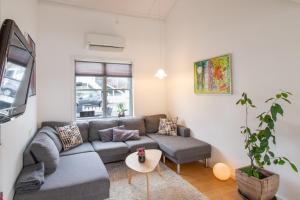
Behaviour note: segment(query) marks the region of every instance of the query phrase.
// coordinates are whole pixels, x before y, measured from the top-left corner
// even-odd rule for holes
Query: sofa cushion
[[[146,134],[146,131],[144,119],[139,117],[135,117],[131,118],[121,118],[119,122],[119,125],[124,125],[125,127],[125,129],[130,130],[139,130],[140,137],[141,136],[142,136]]]
[[[33,165],[37,163],[30,149],[31,149],[32,142],[35,137],[35,135],[28,143],[28,144],[23,153],[23,164],[24,168],[26,166]]]
[[[98,130],[98,134],[100,138],[101,141],[104,142],[109,142],[113,141],[113,129],[116,128],[120,129],[124,129],[124,126],[117,126],[119,127],[115,127],[106,129]]]
[[[186,137],[190,137],[190,129],[186,127],[181,125],[177,125],[177,135],[179,136]]]
[[[115,128],[113,130],[113,142],[123,142],[131,140],[139,140],[140,138],[139,134],[139,130],[127,130]]]
[[[60,155],[60,156],[64,156],[76,154],[81,153],[90,152],[94,152],[94,149],[92,145],[90,144],[92,143],[86,142],[78,146],[69,150],[61,152]]]
[[[146,133],[156,133],[158,132],[159,124],[161,118],[166,118],[168,117],[164,114],[160,114],[156,115],[144,116],[145,123]]]
[[[54,172],[56,169],[58,165],[59,161],[59,154],[58,150],[53,141],[49,136],[43,133],[38,133],[33,140],[31,144],[30,150],[37,162],[44,162],[45,170],[45,174],[49,174]]]
[[[143,147],[147,149],[157,149],[158,147],[157,141],[156,143],[153,139],[152,139],[147,136],[141,136],[139,140],[130,140],[125,142],[128,146],[130,150],[130,152],[134,152],[139,148]]]
[[[111,142],[113,139],[113,128],[110,128],[106,129],[98,130],[98,133],[101,141],[104,142]]]
[[[37,132],[39,132],[43,133],[47,135],[52,139],[56,146],[59,152],[62,151],[62,144],[59,138],[57,131],[51,127],[47,126],[43,127]]]
[[[89,140],[90,142],[100,140],[100,138],[98,132],[100,130],[112,128],[118,126],[118,121],[116,120],[98,120],[96,121],[90,121],[89,124]]]
[[[88,138],[89,134],[88,135],[89,128],[89,124],[86,122],[76,122],[77,125],[80,131],[80,132],[83,142],[88,142]],[[47,126],[48,126],[56,130],[56,127],[60,127],[68,125],[69,125],[73,122],[67,122],[51,121],[44,121],[46,122],[42,122],[42,127]]]
[[[31,144],[30,142],[29,144],[24,151],[23,156],[23,166],[25,167],[27,166],[36,164],[36,163],[31,151],[30,152]]]
[[[13,200],[81,200],[86,199],[88,200],[105,199],[109,197],[109,190],[110,186],[109,177],[106,169],[103,163],[99,157],[96,152],[87,152],[89,153],[84,153],[61,157],[59,165],[56,171],[52,174],[45,176],[45,181],[40,190],[33,192],[20,195],[16,194]]]
[[[77,123],[72,123],[72,124],[61,127],[58,127],[56,128],[58,132],[59,136],[63,146],[64,151],[69,150],[74,147],[78,146],[83,143],[83,142],[79,129],[76,124]]]
[[[92,145],[94,149],[99,155],[103,161],[105,163],[109,162],[118,161],[119,158],[123,158],[125,156],[126,158],[126,155],[129,151],[128,146],[123,142],[104,142],[106,143],[99,141],[94,141],[93,140]]]
[[[173,136],[169,136],[154,134],[148,134],[149,138],[150,137],[154,140],[159,144],[160,149],[169,155],[174,158],[180,163],[182,163],[189,160],[194,157],[196,158],[201,156],[210,157],[211,151],[211,146],[208,144],[202,141],[189,137]]]

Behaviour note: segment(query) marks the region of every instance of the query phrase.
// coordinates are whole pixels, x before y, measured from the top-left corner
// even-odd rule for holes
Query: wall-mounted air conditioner
[[[88,48],[88,49],[92,50],[105,51],[114,51],[119,52],[124,50],[126,42],[124,38],[119,36],[115,36],[96,33],[87,33],[86,36],[86,44]]]

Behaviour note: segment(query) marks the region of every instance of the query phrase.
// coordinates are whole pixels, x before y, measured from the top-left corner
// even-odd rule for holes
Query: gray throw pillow
[[[98,130],[98,133],[100,138],[102,142],[111,142],[113,139],[113,128],[109,128],[109,129]]]
[[[157,114],[159,115],[154,115],[146,116],[144,117],[145,121],[146,132],[149,133],[157,133],[159,129],[159,125],[161,117],[162,118],[166,118],[168,117],[164,114]]]
[[[62,144],[59,138],[58,134],[56,130],[48,126],[44,126],[46,127],[43,127],[38,131],[44,133],[50,137],[52,139],[56,146],[59,152],[61,152],[63,147],[62,148]]]
[[[59,161],[59,153],[57,148],[52,139],[47,135],[43,133],[38,133],[32,142],[30,150],[32,153],[37,162],[44,162],[45,170],[45,174],[49,174],[53,173],[56,169],[58,165]]]
[[[123,125],[124,126],[120,126],[106,129],[98,130],[98,134],[100,138],[101,141],[104,142],[109,142],[113,141],[113,130],[114,128],[123,129],[126,127]]]
[[[139,132],[139,130],[127,130],[115,128],[113,130],[113,142],[124,142],[128,140],[136,140],[140,139]]]

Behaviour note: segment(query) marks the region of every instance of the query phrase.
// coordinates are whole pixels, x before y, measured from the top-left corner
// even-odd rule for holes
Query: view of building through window
[[[93,64],[80,62],[80,64],[76,64],[76,105],[76,118],[91,117],[118,117],[118,106],[121,105],[125,108],[125,116],[132,115],[132,80],[131,73],[126,76],[122,74],[122,67],[119,72],[115,69],[101,69],[104,67],[114,68],[114,64],[99,63],[99,71],[97,70],[97,66],[94,62]],[[100,70],[107,71],[114,71],[115,74],[108,75],[104,73],[99,75]],[[88,69],[91,65],[93,68],[93,72],[87,73]],[[130,67],[130,71],[132,66],[124,63],[124,67],[126,68]],[[117,69],[120,68],[120,64],[117,64]],[[114,75],[119,73],[119,77]]]

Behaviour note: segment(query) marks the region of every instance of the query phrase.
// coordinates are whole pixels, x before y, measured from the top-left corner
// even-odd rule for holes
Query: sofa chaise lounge
[[[177,164],[177,172],[180,173],[180,164],[204,159],[207,166],[207,160],[211,155],[211,146],[204,142],[190,137],[190,129],[186,128],[182,126],[178,126],[178,136],[166,136],[157,134],[160,118],[166,118],[166,115],[153,115],[140,118],[132,118],[110,119],[85,122],[77,122],[83,140],[83,144],[67,151],[63,151],[59,148],[59,162],[55,171],[49,175],[45,175],[45,180],[40,190],[28,193],[15,194],[14,200],[79,200],[83,199],[88,200],[97,200],[109,198],[109,193],[110,183],[108,174],[104,164],[107,163],[120,161],[124,160],[129,153],[136,151],[137,148],[144,147],[147,149],[162,149],[164,162],[166,157]],[[141,139],[123,142],[102,142],[98,134],[98,130],[119,126],[124,125],[126,129],[130,129],[139,130]],[[70,124],[70,122],[43,122],[42,127],[35,136],[24,151],[23,162],[24,167],[30,165],[37,163],[31,151],[31,145],[38,134],[45,134],[52,139],[54,143],[58,141],[55,134],[49,133],[49,127],[53,128]]]

